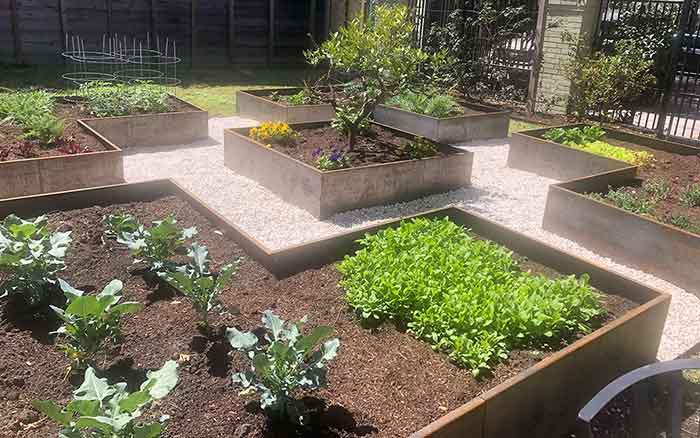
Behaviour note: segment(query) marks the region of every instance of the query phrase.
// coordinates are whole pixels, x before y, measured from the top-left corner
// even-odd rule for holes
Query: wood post
[[[235,58],[235,0],[228,0],[228,39],[228,52],[229,62],[233,63]]]
[[[23,57],[19,24],[18,12],[17,7],[17,0],[10,0],[10,12],[11,28],[13,37],[13,41],[15,62],[18,64],[23,64]]]
[[[58,0],[57,8],[58,6],[59,24],[60,34],[62,51],[65,52],[68,50],[66,38],[67,38],[67,25],[65,16],[64,5],[64,0]]]
[[[191,49],[190,60],[193,65],[194,63],[195,53],[197,45],[197,33],[196,18],[196,14],[197,0],[191,0]]]
[[[544,37],[544,32],[546,25],[546,11],[548,4],[548,0],[538,0],[538,12],[535,33],[533,42],[534,46],[533,61],[530,75],[526,108],[526,112],[529,116],[535,114],[537,105],[537,96],[539,83],[540,69],[542,61],[542,49]]]
[[[113,7],[112,0],[106,0],[107,18],[107,32],[110,37],[112,36],[113,32],[113,18],[112,20]]]
[[[274,55],[275,33],[276,30],[275,27],[275,0],[269,0],[269,29],[268,40],[267,63],[271,65]]]
[[[317,41],[316,28],[317,30],[316,21],[316,8],[317,4],[316,0],[309,0],[309,7],[309,38],[308,47],[312,48]]]
[[[158,9],[157,0],[150,0],[150,31],[154,38],[158,38]]]

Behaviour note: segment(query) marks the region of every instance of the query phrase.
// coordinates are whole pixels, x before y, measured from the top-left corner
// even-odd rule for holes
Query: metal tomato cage
[[[177,87],[181,82],[177,75],[177,67],[181,60],[177,55],[176,41],[147,33],[145,41],[116,34],[110,35],[103,33],[101,43],[96,50],[86,47],[85,40],[78,35],[65,34],[65,47],[70,49],[61,54],[66,61],[67,71],[61,76],[68,88],[76,89],[78,100],[81,87],[89,83],[130,84],[145,82],[155,84],[170,88]]]

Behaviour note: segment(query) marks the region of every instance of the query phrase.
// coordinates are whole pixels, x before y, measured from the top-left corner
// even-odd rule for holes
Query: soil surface
[[[212,227],[205,218],[178,197],[168,197],[156,201],[90,208],[49,214],[52,229],[72,230],[73,242],[62,277],[77,288],[95,292],[116,277],[124,282],[124,298],[146,304],[142,312],[122,318],[123,345],[116,347],[111,357],[99,361],[100,373],[112,382],[127,381],[133,389],[143,380],[146,370],[160,368],[169,358],[180,361],[180,382],[170,395],[146,411],[145,419],[153,419],[165,414],[172,416],[163,436],[175,438],[260,437],[404,437],[542,359],[552,352],[514,351],[510,359],[497,366],[491,379],[475,380],[468,371],[452,365],[445,355],[433,351],[430,346],[388,324],[372,330],[361,327],[344,300],[344,292],[338,285],[341,276],[333,264],[279,280]],[[234,326],[244,331],[261,327],[261,313],[268,308],[288,321],[309,315],[308,328],[318,325],[331,325],[342,342],[338,356],[328,367],[328,387],[307,398],[307,406],[319,409],[311,429],[297,430],[285,424],[268,422],[254,399],[240,396],[231,381],[231,373],[245,369],[250,365],[241,353],[232,352],[223,335],[225,328]],[[244,262],[220,296],[226,312],[211,315],[212,332],[204,333],[197,328],[196,315],[187,301],[132,262],[129,253],[112,241],[103,242],[102,216],[130,212],[144,224],[175,213],[180,225],[198,227],[197,241],[208,246],[216,270],[224,264],[243,256]],[[48,333],[57,327],[56,320],[22,316],[11,303],[1,303],[0,332],[0,437],[56,437],[57,427],[44,419],[30,407],[33,399],[53,399],[67,404],[74,386],[83,379],[65,379],[68,361]],[[602,295],[602,304],[609,313],[606,320],[618,317],[637,305],[617,295]],[[557,273],[519,256],[522,269],[553,276]]]
[[[380,126],[372,124],[368,132],[358,137],[357,142],[352,151],[348,151],[346,137],[327,124],[316,127],[310,127],[296,130],[298,137],[292,145],[272,144],[272,148],[316,168],[316,158],[313,151],[319,148],[328,155],[334,150],[342,150],[350,160],[351,167],[356,167],[373,164],[390,163],[412,159],[401,151],[403,146],[415,140],[411,138],[400,136],[390,130]],[[439,149],[436,156],[446,155],[448,149]]]
[[[90,117],[87,113],[77,106],[65,103],[57,103],[54,108],[54,112],[57,117],[64,120],[65,129],[62,137],[53,145],[47,146],[37,141],[27,141],[19,138],[23,132],[22,127],[6,124],[0,124],[0,161],[8,161],[52,156],[69,155],[66,149],[70,143],[75,143],[82,153],[104,151],[109,149],[87,130],[78,124],[77,120]]]

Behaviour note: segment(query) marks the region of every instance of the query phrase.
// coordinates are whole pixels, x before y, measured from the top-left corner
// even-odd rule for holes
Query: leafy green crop
[[[32,220],[24,220],[14,215],[9,215],[0,224],[0,271],[9,275],[0,285],[0,298],[16,294],[24,294],[27,304],[31,307],[44,301],[47,295],[49,286],[55,284],[57,273],[65,269],[64,258],[72,240],[70,236],[71,232],[57,232],[51,233],[47,225],[49,219],[44,215]]]
[[[438,152],[438,144],[430,140],[420,136],[416,136],[414,140],[405,143],[402,147],[401,152],[412,159],[418,159],[430,157],[436,155]]]
[[[29,140],[36,140],[46,145],[52,144],[64,133],[64,123],[53,114],[54,105],[53,97],[50,93],[43,91],[24,91],[22,92],[0,93],[0,125],[6,123],[14,123],[22,127],[24,131],[22,138]]]
[[[585,126],[582,128],[553,128],[547,131],[543,134],[543,138],[569,146],[576,146],[601,140],[604,136],[605,132],[601,127],[595,126]]]
[[[185,241],[198,233],[195,227],[182,229],[176,226],[177,222],[173,214],[160,221],[154,221],[152,226],[148,229],[140,224],[135,232],[124,231],[117,238],[117,242],[126,245],[130,250],[134,259],[134,263],[147,262],[151,271],[158,272],[171,266],[170,258],[183,248]],[[106,233],[113,233],[113,229],[106,229]]]
[[[148,372],[146,381],[141,384],[139,392],[127,393],[127,382],[122,382],[110,385],[106,379],[97,377],[93,368],[88,368],[85,372],[84,382],[73,394],[73,400],[62,409],[54,401],[33,401],[32,406],[63,427],[58,434],[58,438],[155,438],[160,437],[166,416],[161,417],[161,422],[137,424],[136,421],[153,401],[160,400],[169,394],[178,382],[177,362],[167,361],[160,370]]]
[[[136,302],[130,302],[118,303],[122,298],[123,283],[118,280],[113,280],[98,295],[85,295],[83,291],[74,288],[64,281],[59,279],[60,286],[66,296],[68,305],[65,310],[54,306],[50,306],[65,323],[55,333],[63,336],[67,341],[62,347],[70,359],[76,363],[78,369],[82,369],[87,361],[94,361],[95,355],[105,350],[109,342],[116,343],[121,339],[119,324],[122,315],[134,313],[142,309],[143,305]]]
[[[125,215],[108,215],[103,217],[103,223],[104,233],[107,238],[117,239],[125,233],[136,233],[139,229],[139,223],[134,216],[127,214]]]
[[[439,94],[430,95],[408,91],[388,100],[387,103],[405,110],[438,118],[446,118],[464,114],[463,109],[452,96]]]
[[[588,332],[602,312],[597,295],[588,284],[586,275],[577,280],[574,276],[554,280],[521,272],[510,251],[503,247],[471,236],[467,231],[446,219],[440,220],[416,219],[404,222],[397,228],[389,228],[360,240],[362,247],[355,255],[347,257],[337,266],[343,275],[341,283],[346,291],[346,299],[362,318],[375,323],[388,319],[407,325],[410,332],[434,345],[436,349],[447,352],[457,364],[468,367],[476,374],[489,369],[495,362],[506,357],[510,349],[531,347],[540,348],[557,344],[575,334]]]
[[[689,208],[700,207],[700,184],[691,184],[682,191],[679,196],[681,204],[682,205]]]
[[[264,312],[262,321],[267,331],[264,337],[265,344],[252,332],[241,332],[234,328],[227,329],[226,336],[233,348],[247,354],[251,362],[251,370],[233,374],[233,382],[243,388],[241,396],[260,392],[260,406],[283,417],[287,415],[295,424],[306,425],[308,420],[302,401],[293,398],[299,391],[312,391],[325,386],[325,365],[336,357],[340,342],[337,338],[327,340],[318,346],[321,341],[331,335],[332,331],[330,327],[317,326],[304,336],[300,333],[306,317],[297,323],[286,323],[269,310]]]
[[[89,112],[98,117],[122,116],[126,115],[162,113],[170,111],[169,95],[165,87],[155,84],[144,82],[129,85],[100,82],[87,83],[81,87],[81,94],[85,99],[85,103]]]
[[[210,262],[208,247],[194,243],[188,253],[192,260],[189,264],[178,267],[175,271],[169,271],[158,275],[188,298],[199,315],[202,323],[208,327],[208,312],[217,305],[218,296],[222,289],[239,267],[241,260],[225,265],[217,275],[210,271]]]
[[[318,103],[318,101],[311,90],[307,88],[304,88],[298,92],[294,94],[288,95],[282,95],[277,92],[272,92],[269,97],[272,100],[276,102],[282,102],[288,105],[292,106],[309,105],[313,104]]]
[[[608,192],[603,195],[594,193],[589,195],[598,200],[607,200],[617,207],[627,211],[642,215],[651,215],[657,203],[656,199],[645,194],[644,190],[637,190],[627,187],[621,187],[617,189],[609,187]]]

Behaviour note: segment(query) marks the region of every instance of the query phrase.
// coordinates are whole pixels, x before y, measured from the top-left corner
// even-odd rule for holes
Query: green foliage
[[[159,274],[165,281],[188,298],[199,315],[201,322],[208,327],[208,312],[217,305],[218,296],[240,265],[241,260],[223,266],[219,273],[211,273],[210,268],[211,261],[207,247],[194,242],[187,255],[191,258],[191,262],[186,265],[180,266],[175,270]]]
[[[303,403],[294,398],[300,391],[309,392],[325,386],[326,364],[336,357],[341,342],[336,338],[320,342],[332,334],[332,328],[321,326],[315,327],[306,335],[302,335],[302,328],[306,321],[306,317],[296,323],[286,323],[268,310],[263,313],[262,321],[265,328],[264,343],[252,332],[241,332],[234,328],[227,329],[226,336],[233,348],[238,351],[246,353],[251,362],[250,370],[233,374],[233,383],[243,387],[241,395],[259,393],[261,407],[281,416],[288,416],[295,424],[306,425],[308,420]]]
[[[687,216],[683,215],[674,215],[669,218],[668,222],[673,225],[679,228],[689,231],[697,233],[699,228],[693,224]]]
[[[574,43],[569,36],[564,40],[572,44],[570,60],[566,66],[567,77],[572,81],[573,92],[570,102],[570,110],[580,118],[585,118],[594,113],[598,113],[605,118],[613,118],[616,110],[627,109],[635,105],[640,97],[656,84],[656,79],[652,72],[654,61],[646,56],[645,48],[639,43],[633,40],[622,40],[617,43],[612,53],[597,52],[590,54],[578,43]]]
[[[141,224],[135,232],[125,232],[117,236],[117,242],[125,245],[129,248],[134,259],[134,263],[146,262],[152,272],[158,272],[171,266],[170,258],[183,248],[185,241],[198,233],[195,227],[183,229],[178,228],[174,215],[170,215],[161,221],[154,221],[152,226],[147,229]],[[108,228],[107,233],[112,233]]]
[[[116,239],[125,233],[136,233],[139,229],[139,224],[136,218],[131,215],[127,214],[125,215],[108,215],[103,217],[103,227],[105,236],[112,239]]]
[[[670,193],[670,188],[665,180],[661,178],[657,178],[645,181],[643,185],[643,189],[647,197],[651,200],[656,203],[666,199]]]
[[[0,298],[16,294],[22,294],[30,307],[45,301],[48,291],[48,286],[55,284],[57,273],[65,269],[64,258],[72,240],[70,236],[72,232],[51,232],[48,228],[48,218],[44,216],[29,220],[24,220],[14,215],[9,215],[0,224],[0,272],[6,274],[4,281],[0,283]]]
[[[648,215],[652,214],[653,210],[656,205],[657,201],[650,197],[646,196],[643,190],[637,190],[627,187],[621,187],[617,189],[610,187],[608,191],[605,195],[591,194],[594,199],[601,200],[607,200],[617,207],[627,211],[642,215]]]
[[[336,32],[316,49],[305,53],[307,61],[314,67],[324,66],[328,69],[322,79],[327,85],[331,85],[329,93],[318,93],[319,98],[331,104],[336,111],[337,125],[343,128],[348,136],[348,148],[352,149],[362,126],[373,112],[377,104],[383,102],[388,98],[402,93],[408,86],[416,81],[421,64],[429,58],[426,53],[412,46],[413,25],[407,7],[399,5],[390,6],[378,5],[366,20],[361,17],[356,18]]]
[[[81,94],[84,98],[87,109],[92,115],[99,117],[122,116],[127,115],[161,113],[171,111],[168,93],[165,87],[147,82],[142,82],[131,85],[106,83],[107,82],[90,82],[81,87]]]
[[[553,128],[547,131],[543,134],[543,138],[559,143],[570,146],[577,146],[598,141],[604,137],[605,133],[604,129],[598,126],[585,126],[581,128]]]
[[[317,100],[311,90],[307,88],[304,88],[298,92],[294,94],[288,95],[283,95],[278,92],[272,92],[269,96],[271,100],[278,102],[286,103],[287,105],[294,106],[308,105],[315,104]]]
[[[53,97],[50,93],[43,91],[25,91],[23,92],[0,93],[0,124],[7,123],[13,123],[22,127],[24,131],[22,138],[29,140],[36,140],[45,145],[52,145],[64,132],[64,123],[53,114],[54,105]]]
[[[127,302],[121,303],[123,284],[118,280],[113,280],[98,295],[85,295],[83,291],[74,288],[64,281],[59,279],[60,286],[66,296],[68,305],[65,310],[51,305],[51,309],[65,322],[55,333],[64,337],[67,342],[61,346],[69,358],[76,363],[78,369],[82,369],[87,361],[94,361],[96,355],[104,351],[110,343],[114,344],[120,341],[120,335],[119,322],[122,315],[134,313],[142,309],[142,305],[136,302]]]
[[[320,148],[315,149],[311,155],[316,159],[316,164],[318,169],[324,171],[329,171],[342,169],[351,167],[350,157],[340,149],[335,149],[330,152],[324,151]]]
[[[525,347],[540,348],[557,344],[576,333],[587,333],[602,312],[597,295],[588,284],[586,275],[577,280],[574,276],[553,280],[521,272],[510,251],[503,247],[471,236],[467,231],[446,219],[440,220],[416,219],[404,222],[397,228],[389,228],[360,240],[362,247],[354,256],[348,256],[337,266],[343,275],[341,283],[346,291],[346,299],[364,320],[378,322],[389,319],[404,325],[416,336],[433,344],[436,349],[447,352],[454,361],[478,374],[507,356],[510,349]]]
[[[83,384],[73,393],[73,400],[62,409],[54,401],[33,401],[32,406],[62,427],[57,438],[159,438],[163,427],[162,422],[137,424],[136,421],[150,404],[167,396],[178,383],[177,363],[169,360],[160,370],[148,372],[146,381],[141,384],[139,392],[127,393],[127,382],[122,382],[110,385],[106,379],[97,377],[93,368],[88,368],[85,372]]]
[[[431,95],[407,91],[407,92],[389,99],[387,103],[405,110],[438,118],[445,118],[460,115],[465,112],[462,108],[452,96],[443,94],[435,94]]]
[[[418,159],[430,157],[436,155],[438,152],[438,144],[430,140],[420,136],[418,136],[412,141],[406,142],[402,147],[402,153],[412,159]]]
[[[690,208],[696,207],[700,207],[700,184],[695,183],[690,185],[683,190],[681,192],[679,196],[680,201],[683,206]]]

